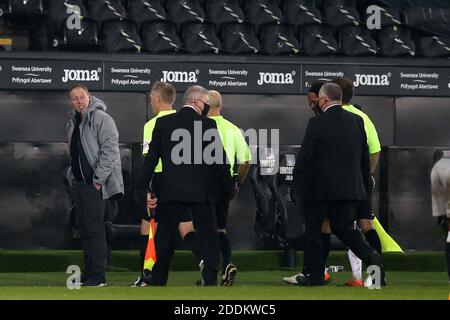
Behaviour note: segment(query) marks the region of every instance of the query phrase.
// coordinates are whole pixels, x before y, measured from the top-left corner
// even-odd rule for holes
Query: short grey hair
[[[204,96],[208,96],[208,90],[203,87],[199,85],[193,85],[195,86],[190,86],[186,91],[183,98],[183,103],[197,99],[199,99]]]
[[[320,92],[322,92],[323,96],[327,97],[329,101],[342,101],[342,96],[343,94],[342,89],[338,84],[334,83],[326,83],[321,87]]]

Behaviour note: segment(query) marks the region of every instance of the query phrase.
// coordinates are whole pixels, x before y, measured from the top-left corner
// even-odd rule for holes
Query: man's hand
[[[288,188],[288,202],[289,200],[296,205],[297,205],[297,201],[295,193],[294,188]]]
[[[102,187],[102,185],[94,182],[93,184],[95,188],[95,189],[99,191]]]
[[[147,193],[147,211],[150,212],[150,210],[155,209],[157,205],[157,199],[156,197],[152,197],[152,195],[151,193]]]
[[[372,174],[370,177],[370,191],[372,191],[372,193],[375,189],[376,182],[374,177]]]
[[[240,190],[240,186],[236,184],[234,190],[234,196],[232,197],[236,197],[238,194]]]

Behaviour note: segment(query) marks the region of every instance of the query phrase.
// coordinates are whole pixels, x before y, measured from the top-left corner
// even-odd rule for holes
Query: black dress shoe
[[[315,286],[323,286],[328,284],[330,283],[329,279],[328,281],[321,280],[313,281],[310,276],[311,275],[307,275],[299,274],[296,279],[297,281],[297,285],[302,286],[306,286],[310,287]]]

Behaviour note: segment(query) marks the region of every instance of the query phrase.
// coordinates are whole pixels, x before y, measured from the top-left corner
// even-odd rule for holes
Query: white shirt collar
[[[329,106],[322,112],[326,112],[329,108],[340,105],[338,104],[333,104]]]
[[[186,104],[186,106],[185,104],[182,108],[188,107],[191,108],[197,113],[197,110],[194,106]]]

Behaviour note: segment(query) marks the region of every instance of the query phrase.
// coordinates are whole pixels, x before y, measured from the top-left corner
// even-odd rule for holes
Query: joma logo
[[[197,80],[197,76],[198,72],[192,71],[193,72],[181,71],[163,71],[163,76],[161,79],[162,82],[183,83],[195,83],[199,80]]]
[[[375,74],[357,74],[355,75],[356,79],[353,86],[357,87],[361,85],[364,86],[389,86],[390,82],[389,77],[390,79],[391,73],[383,75]]]
[[[268,73],[260,72],[259,75],[259,79],[257,82],[258,85],[261,86],[264,84],[294,84],[294,78],[295,72],[289,73]]]
[[[64,74],[61,80],[65,83],[69,81],[99,81],[100,79],[99,74],[99,70],[80,70],[64,69]]]

